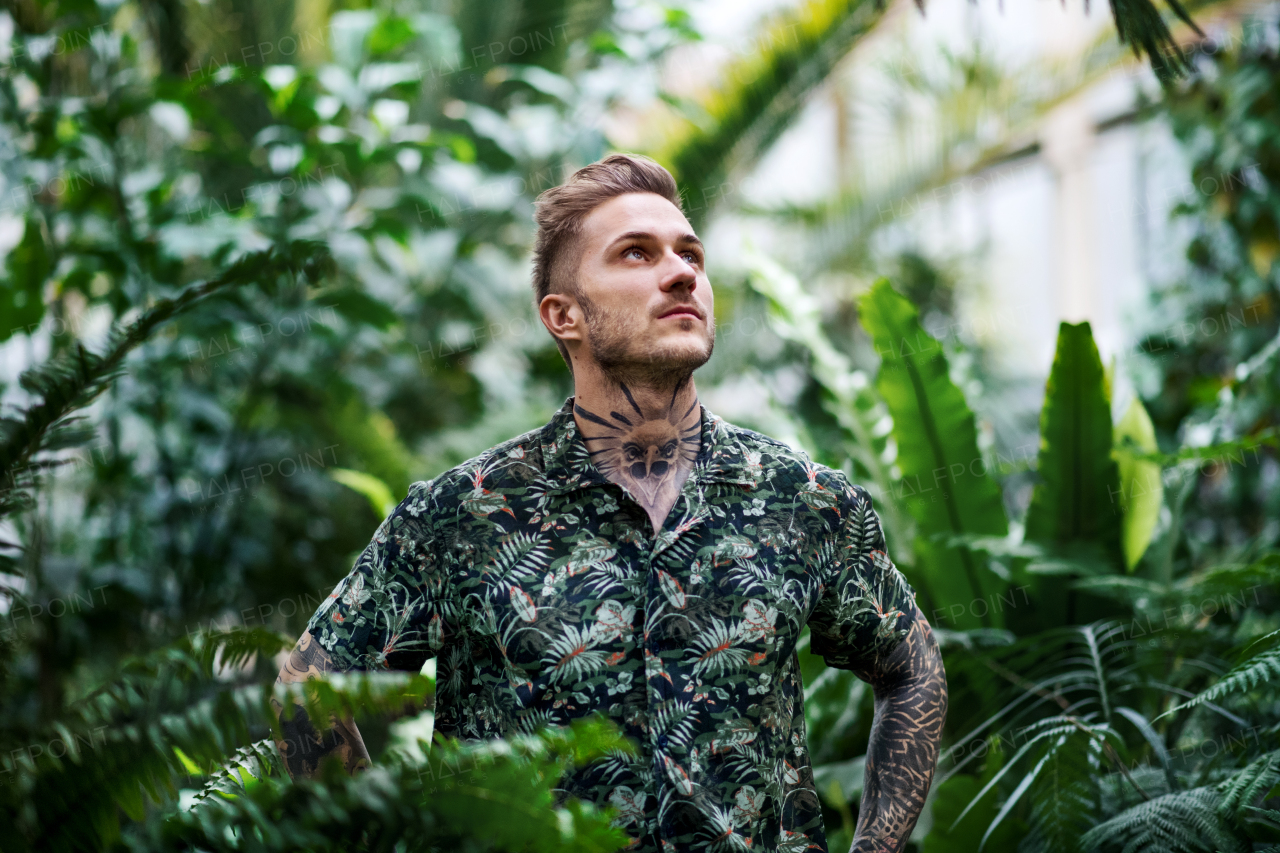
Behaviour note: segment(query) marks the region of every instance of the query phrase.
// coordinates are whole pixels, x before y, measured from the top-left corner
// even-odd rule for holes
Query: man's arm
[[[322,735],[317,730],[301,705],[294,701],[287,713],[278,700],[273,699],[272,703],[279,715],[283,737],[277,744],[290,775],[294,779],[313,776],[323,758],[331,753],[338,753],[348,773],[353,774],[369,766],[370,758],[354,720],[331,717],[332,727]],[[280,671],[276,683],[280,684],[305,681],[335,671],[333,660],[308,631],[303,634]]]
[[[874,687],[874,713],[867,752],[861,808],[850,853],[897,853],[903,849],[919,817],[933,778],[948,701],[947,688],[942,658],[928,623],[917,607],[909,633],[896,649],[874,668],[856,673]]]

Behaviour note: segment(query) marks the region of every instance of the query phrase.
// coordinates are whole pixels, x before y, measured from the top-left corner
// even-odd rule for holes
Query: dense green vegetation
[[[546,419],[571,389],[559,355],[526,309],[532,197],[608,149],[600,117],[663,52],[697,35],[678,9],[644,20],[602,3],[414,4],[338,9],[320,3],[29,2],[9,7],[0,73],[4,268],[0,328],[8,359],[30,366],[0,411],[0,595],[0,849],[615,850],[623,836],[590,808],[550,805],[557,767],[628,746],[603,722],[487,746],[416,742],[432,674],[339,677],[305,691],[313,720],[339,709],[356,713],[378,766],[360,777],[290,783],[270,743],[273,656],[288,645],[406,486]],[[946,273],[909,251],[843,315],[825,316],[796,275],[759,256],[742,279],[716,280],[722,337],[705,383],[792,371],[805,385],[785,424],[818,460],[846,470],[876,495],[892,551],[944,646],[952,704],[934,798],[919,829],[921,851],[1280,850],[1280,474],[1275,451],[1280,420],[1280,75],[1276,21],[1257,21],[1225,52],[1191,54],[1191,71],[1147,111],[1174,129],[1200,189],[1177,213],[1190,232],[1188,277],[1157,291],[1134,377],[1140,397],[1114,418],[1110,378],[1087,325],[1063,324],[1042,408],[1034,473],[1001,463],[1011,449],[981,440],[979,399],[961,374],[974,355],[928,334],[920,315],[951,312]],[[703,222],[724,180],[754,164],[841,55],[879,20],[875,4],[814,2],[773,23],[804,34],[769,44],[705,104],[681,104],[692,119],[663,152]],[[811,749],[833,851],[851,841],[872,704],[868,685],[803,653]],[[1113,3],[1132,40],[1178,64],[1142,2]],[[825,262],[855,263],[843,242]]]

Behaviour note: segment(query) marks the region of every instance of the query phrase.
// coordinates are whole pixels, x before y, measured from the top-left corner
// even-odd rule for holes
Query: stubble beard
[[[646,345],[635,312],[602,308],[580,293],[577,298],[586,322],[587,338],[592,354],[607,381],[619,386],[646,387],[658,390],[671,390],[687,381],[694,371],[710,359],[714,346],[715,332],[714,317],[708,316],[705,348],[682,345]]]

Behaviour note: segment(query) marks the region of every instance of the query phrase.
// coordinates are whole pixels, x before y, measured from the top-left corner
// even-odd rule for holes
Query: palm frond
[[[810,0],[798,8],[774,18],[762,28],[756,42],[760,49],[730,64],[722,76],[723,83],[690,109],[691,116],[654,154],[675,173],[686,199],[687,213],[695,226],[704,221],[712,207],[732,193],[735,180],[756,163],[789,125],[811,92],[825,81],[856,43],[878,23],[886,4],[867,0]],[[1120,43],[1131,47],[1137,56],[1145,54],[1161,81],[1176,79],[1189,71],[1189,64],[1154,0],[1109,0]],[[1172,13],[1204,37],[1179,0],[1165,0]]]
[[[1187,59],[1175,40],[1158,8],[1152,0],[1108,0],[1120,42],[1130,46],[1136,55],[1145,54],[1151,63],[1153,70],[1163,83],[1181,76],[1189,69]],[[1194,22],[1179,0],[1166,0],[1169,9],[1203,38],[1204,34]]]
[[[765,26],[756,40],[760,48],[731,64],[722,78],[727,82],[696,105],[700,115],[689,121],[654,155],[676,175],[686,202],[687,214],[695,226],[706,220],[710,207],[728,194],[723,189],[760,159],[800,110],[808,94],[824,81],[857,40],[867,33],[883,15],[884,5],[873,0],[809,0],[796,9],[780,15]]]
[[[870,479],[878,495],[890,494],[895,483],[883,458],[887,439],[876,427],[887,414],[887,410],[864,373],[855,370],[849,358],[834,346],[822,328],[820,305],[793,274],[762,253],[752,251],[748,256],[751,273],[747,280],[749,287],[768,301],[770,326],[781,337],[803,348],[809,359],[811,373],[823,390],[823,406],[839,425],[846,438],[845,449],[856,465],[855,472]],[[898,501],[882,500],[878,506],[899,562],[910,563],[908,547],[911,539]]]

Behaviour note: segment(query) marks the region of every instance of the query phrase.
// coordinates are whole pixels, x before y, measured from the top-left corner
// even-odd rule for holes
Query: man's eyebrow
[[[652,241],[657,239],[655,235],[649,232],[639,231],[631,231],[618,236],[611,244],[611,245],[630,240],[647,240]],[[700,248],[704,247],[702,242],[694,233],[685,233],[677,238],[675,242],[686,244],[695,244]]]

